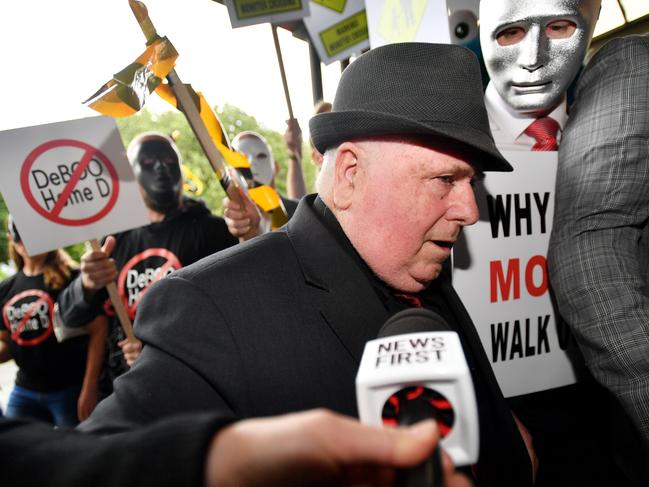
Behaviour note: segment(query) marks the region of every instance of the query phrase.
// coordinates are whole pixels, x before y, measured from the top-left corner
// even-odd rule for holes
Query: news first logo
[[[428,337],[423,337],[400,339],[379,343],[375,363],[375,368],[389,367],[393,366],[442,362],[447,352],[447,345],[444,336],[432,336]]]

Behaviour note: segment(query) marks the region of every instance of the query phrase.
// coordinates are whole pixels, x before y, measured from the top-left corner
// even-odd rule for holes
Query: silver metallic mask
[[[570,84],[580,69],[598,17],[601,0],[480,0],[480,33],[481,47],[488,73],[497,91],[506,103],[519,113],[537,116],[550,112],[561,102]]]
[[[274,169],[275,165],[271,149],[265,139],[260,135],[255,132],[247,131],[239,134],[233,139],[232,144],[233,149],[245,154],[251,165],[251,170],[254,181],[263,185],[271,185],[274,175]]]

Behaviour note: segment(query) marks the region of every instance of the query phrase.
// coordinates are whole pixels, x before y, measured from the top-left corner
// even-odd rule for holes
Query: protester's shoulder
[[[602,63],[614,61],[619,61],[625,63],[632,59],[649,59],[649,35],[634,35],[612,39],[608,42],[594,54],[588,66],[595,67]]]
[[[186,196],[184,195],[183,200],[182,210],[180,212],[184,218],[192,218],[201,216],[203,217],[207,217],[212,215],[210,210],[206,205],[204,201]]]

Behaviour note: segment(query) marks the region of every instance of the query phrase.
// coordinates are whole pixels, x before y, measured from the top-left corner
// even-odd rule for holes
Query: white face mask
[[[481,46],[487,70],[496,90],[507,104],[518,112],[531,115],[539,115],[552,111],[562,100],[570,84],[580,69],[599,14],[600,0],[482,0],[480,7],[480,32]]]
[[[232,147],[236,150],[246,155],[251,165],[251,170],[255,181],[263,185],[270,185],[274,176],[274,162],[270,147],[260,138],[253,134],[249,134],[242,137],[236,137],[232,142]]]

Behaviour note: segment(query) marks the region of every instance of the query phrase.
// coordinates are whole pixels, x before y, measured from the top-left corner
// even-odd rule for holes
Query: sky
[[[97,113],[81,104],[116,73],[132,62],[144,49],[144,38],[126,0],[5,0],[0,3],[0,40],[2,48],[2,63],[0,81],[0,130],[92,116]],[[226,103],[239,107],[269,128],[283,132],[288,114],[270,26],[263,24],[232,29],[226,6],[211,0],[145,0],[151,18],[160,34],[169,37],[179,53],[176,69],[182,80],[203,92],[210,105],[221,107]],[[294,113],[306,136],[313,107],[308,45],[283,29],[278,29]],[[323,66],[324,99],[332,101],[340,74],[340,63]],[[614,0],[605,0],[600,23],[611,22],[621,15]],[[625,0],[628,12],[637,16],[643,14],[647,0]],[[146,106],[153,111],[167,110],[168,106],[154,94]]]
[[[135,60],[145,49],[144,38],[126,0],[21,0],[0,2],[0,40],[3,54],[0,81],[0,130],[93,116],[97,113],[81,104],[119,71]],[[263,24],[232,29],[226,6],[211,0],[144,0],[159,34],[167,36],[179,52],[176,70],[182,81],[203,92],[208,102],[219,107],[226,103],[240,107],[267,127],[283,133],[288,113],[270,25]],[[278,31],[294,114],[306,135],[313,107],[308,45],[280,27]],[[322,66],[324,98],[332,101],[340,74],[340,63]],[[167,105],[153,94],[146,106],[153,111],[167,110]]]

